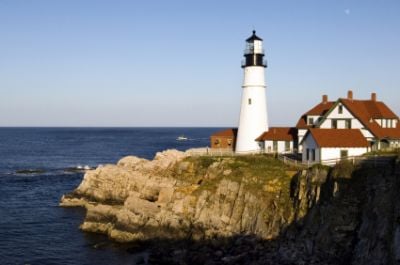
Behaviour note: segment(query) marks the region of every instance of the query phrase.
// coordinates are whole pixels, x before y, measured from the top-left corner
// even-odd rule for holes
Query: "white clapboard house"
[[[371,98],[366,100],[353,99],[353,91],[348,91],[347,98],[340,98],[335,101],[328,101],[328,97],[324,95],[321,102],[301,116],[295,128],[271,128],[269,132],[265,132],[256,140],[264,142],[265,152],[273,152],[282,153],[295,151],[302,154],[302,158],[303,162],[323,162],[329,160],[350,156],[358,156],[370,151],[391,148],[400,148],[400,127],[399,118],[384,102],[378,101],[375,93],[371,93]]]

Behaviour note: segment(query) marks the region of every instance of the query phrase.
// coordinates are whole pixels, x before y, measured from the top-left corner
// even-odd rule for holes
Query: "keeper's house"
[[[349,156],[356,156],[361,155],[369,151],[389,149],[400,147],[400,127],[399,118],[385,103],[378,101],[375,93],[371,93],[371,98],[367,100],[359,100],[353,99],[353,91],[348,91],[347,98],[340,98],[333,102],[328,101],[328,97],[324,95],[322,102],[303,115],[297,124],[298,134],[298,148],[302,155],[303,162],[323,162],[324,160],[337,159]]]
[[[303,148],[302,159],[305,162],[316,162],[327,161],[350,156],[359,156],[367,152],[369,147],[369,143],[358,129],[323,129],[313,128],[308,130],[302,143]]]
[[[348,91],[347,98],[340,98],[335,101],[329,101],[326,95],[322,95],[322,101],[301,116],[296,127],[272,127],[253,140],[259,143],[263,152],[268,153],[300,153],[304,163],[323,163],[328,160],[339,159],[350,156],[358,156],[370,151],[400,148],[400,127],[399,118],[384,102],[378,101],[376,93],[372,93],[370,99],[364,100],[353,99],[353,91]],[[211,135],[211,148],[234,148],[236,133],[234,128]]]

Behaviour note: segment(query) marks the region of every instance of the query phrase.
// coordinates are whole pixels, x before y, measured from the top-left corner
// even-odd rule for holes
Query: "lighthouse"
[[[242,63],[242,67],[244,70],[244,77],[243,82],[240,115],[237,137],[236,148],[236,153],[257,153],[263,150],[263,147],[261,143],[255,141],[263,132],[268,131],[268,125],[265,78],[265,69],[267,65],[264,59],[264,52],[261,38],[257,36],[255,30],[253,33],[246,41],[246,47],[244,53],[244,59]]]

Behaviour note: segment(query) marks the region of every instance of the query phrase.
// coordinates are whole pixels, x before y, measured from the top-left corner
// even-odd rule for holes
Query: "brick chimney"
[[[372,94],[371,92],[371,101],[372,101],[376,102],[377,100],[377,94],[373,92]]]
[[[353,100],[353,91],[351,90],[349,90],[347,94],[347,99],[352,100]]]
[[[328,96],[326,95],[322,95],[322,103],[326,104],[328,101]]]

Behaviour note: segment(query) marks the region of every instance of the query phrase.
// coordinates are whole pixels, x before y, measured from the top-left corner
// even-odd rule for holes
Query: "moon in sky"
[[[348,15],[350,14],[350,9],[345,9],[344,12],[347,16]]]

